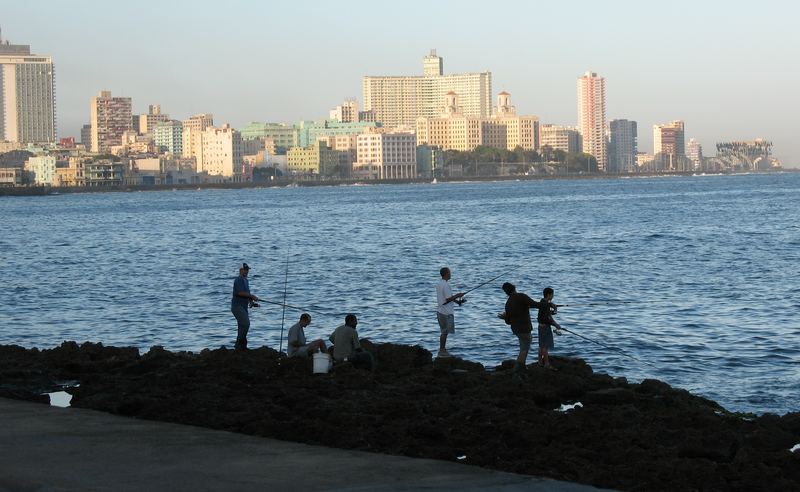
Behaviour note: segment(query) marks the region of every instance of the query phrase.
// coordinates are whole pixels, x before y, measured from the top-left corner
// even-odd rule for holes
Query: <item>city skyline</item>
[[[798,67],[786,62],[784,53],[800,39],[790,22],[798,7],[768,2],[755,11],[738,2],[707,6],[680,2],[668,14],[641,13],[631,1],[605,6],[581,2],[574,8],[503,2],[491,10],[503,24],[483,21],[487,9],[475,2],[425,4],[409,0],[389,24],[384,13],[363,2],[343,2],[335,12],[308,16],[300,6],[264,6],[242,1],[220,6],[211,2],[160,4],[155,16],[145,0],[134,5],[116,5],[101,13],[85,5],[70,6],[48,1],[6,7],[0,20],[3,37],[13,43],[31,45],[31,52],[52,57],[58,75],[56,103],[59,136],[77,136],[89,119],[89,100],[102,90],[133,99],[133,114],[146,113],[149,105],[158,104],[174,118],[183,119],[197,113],[213,113],[218,122],[240,127],[251,121],[293,122],[326,118],[329,110],[350,96],[361,100],[362,77],[369,75],[421,75],[420,60],[434,47],[444,59],[445,74],[492,71],[494,95],[504,89],[513,94],[519,113],[537,115],[543,124],[576,126],[575,79],[589,70],[606,79],[606,120],[626,119],[638,122],[640,151],[653,151],[650,127],[677,119],[686,122],[686,139],[694,138],[710,151],[717,142],[763,137],[773,142],[775,155],[788,167],[800,164],[800,143],[796,143],[789,115],[800,109],[800,99],[792,92],[800,80]],[[332,36],[328,28],[349,14],[353,32]],[[446,23],[456,5],[460,7],[457,28]],[[35,15],[46,5],[48,16]],[[212,5],[222,10],[210,16]]]

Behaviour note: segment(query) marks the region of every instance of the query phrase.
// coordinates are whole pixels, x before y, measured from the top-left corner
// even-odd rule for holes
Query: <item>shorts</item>
[[[437,317],[440,329],[440,334],[453,334],[455,331],[454,318],[454,314],[447,315],[437,312]]]
[[[517,333],[516,335],[519,341],[520,352],[525,352],[529,351],[532,341],[532,337],[531,333]]]
[[[309,344],[308,344],[296,348],[293,354],[292,353],[292,357],[307,358],[309,354]]]
[[[538,324],[538,342],[539,348],[546,348],[550,350],[554,349],[554,345],[553,334],[550,325],[542,324]]]

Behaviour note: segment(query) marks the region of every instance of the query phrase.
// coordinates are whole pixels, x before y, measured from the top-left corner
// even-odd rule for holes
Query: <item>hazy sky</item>
[[[102,89],[133,98],[134,113],[146,112],[148,104],[160,103],[163,111],[180,120],[201,111],[214,113],[216,123],[228,122],[237,128],[251,121],[289,122],[326,118],[329,110],[347,97],[361,98],[361,76],[421,74],[421,59],[433,47],[444,58],[445,73],[492,71],[494,92],[509,91],[519,113],[538,115],[543,123],[577,124],[576,78],[589,69],[607,78],[607,119],[626,118],[639,122],[639,150],[652,151],[652,125],[682,118],[686,125],[686,138],[695,137],[703,144],[705,155],[714,155],[716,141],[762,137],[773,140],[775,155],[789,165],[800,165],[800,131],[796,123],[800,114],[800,7],[789,1],[652,2],[616,1],[523,2],[511,1],[374,1],[293,2],[145,0],[127,2],[4,0],[0,4],[0,25],[4,39],[19,44],[30,44],[34,53],[52,55],[55,64],[59,136],[79,135],[80,126],[89,121],[89,99]]]

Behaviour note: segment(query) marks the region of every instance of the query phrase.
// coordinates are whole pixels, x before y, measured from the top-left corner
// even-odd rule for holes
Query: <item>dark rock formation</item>
[[[27,399],[65,388],[74,395],[71,405],[149,419],[182,423],[326,446],[449,460],[496,469],[627,490],[800,490],[800,454],[788,450],[800,441],[800,414],[752,416],[729,413],[713,402],[652,379],[633,385],[624,379],[596,373],[581,359],[553,358],[557,373],[530,365],[522,377],[514,375],[512,360],[488,371],[479,364],[459,359],[435,359],[421,347],[363,344],[376,357],[376,371],[369,373],[343,363],[330,374],[312,374],[311,360],[287,359],[268,347],[239,352],[223,348],[193,353],[168,351],[158,346],[141,356],[136,348],[105,347],[100,344],[67,342],[52,350],[42,350],[0,345],[0,396]],[[583,406],[560,412],[561,404],[582,402]]]

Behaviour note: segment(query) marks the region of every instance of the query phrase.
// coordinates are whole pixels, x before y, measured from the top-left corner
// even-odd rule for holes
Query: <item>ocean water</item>
[[[556,338],[555,354],[582,357],[596,370],[635,381],[653,377],[718,401],[729,410],[784,413],[800,408],[800,174],[573,180],[78,194],[32,197],[0,197],[0,343],[48,348],[70,340],[194,351],[232,345],[236,329],[229,307],[233,279],[242,260],[250,264],[251,290],[260,297],[289,304],[310,310],[314,321],[305,331],[310,338],[327,337],[349,311],[359,315],[359,334],[374,341],[418,344],[435,351],[438,341],[434,287],[440,266],[450,266],[454,291],[469,289],[502,273],[499,279],[471,293],[456,313],[457,333],[448,340],[449,351],[492,367],[517,355],[517,340],[497,317],[506,299],[499,286],[506,280],[538,300],[545,285],[555,287],[555,301],[565,305],[556,317],[565,327],[593,341],[568,334]],[[285,347],[285,334],[300,312],[267,304],[251,311],[250,346]]]

